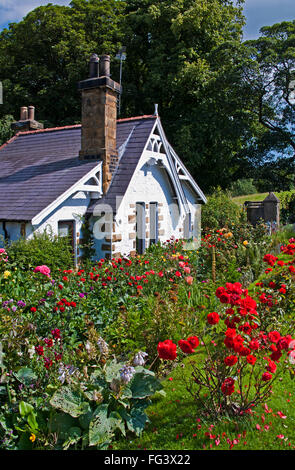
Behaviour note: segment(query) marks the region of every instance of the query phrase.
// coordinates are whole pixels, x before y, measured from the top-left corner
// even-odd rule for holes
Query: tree
[[[11,115],[6,115],[2,118],[0,118],[0,146],[12,137],[13,133],[13,131],[11,129],[11,125],[13,121],[14,123],[14,117]]]
[[[242,2],[237,2],[218,0],[164,0],[160,2],[155,0],[131,0],[127,3],[125,20],[126,30],[127,61],[124,66],[123,101],[123,109],[126,115],[154,112],[154,103],[159,103],[159,112],[170,141],[205,191],[217,185],[228,186],[234,178],[238,178],[245,161],[241,156],[243,140],[250,117],[245,96],[241,92],[241,67],[248,58],[248,52],[241,42],[242,27],[244,23],[242,12]]]
[[[114,54],[119,44],[121,13],[124,4],[115,0],[74,0],[70,7],[51,4],[37,8],[31,12],[19,23],[10,24],[9,29],[4,29],[0,34],[0,68],[5,97],[4,103],[0,110],[3,115],[13,112],[19,107],[32,104],[36,106],[37,112],[37,119],[44,122],[47,127],[51,125],[72,124],[80,121],[80,98],[77,88],[77,81],[86,78],[89,56],[94,52],[100,54],[107,53]]]
[[[89,57],[92,52],[109,53],[113,58],[121,45],[127,46],[127,59],[124,64],[122,108],[122,117],[153,113],[155,103],[159,103],[159,110],[168,138],[205,192],[220,184],[225,189],[233,180],[244,176],[248,160],[243,153],[244,140],[249,138],[249,123],[252,118],[248,108],[247,95],[248,91],[241,87],[242,73],[249,59],[249,51],[242,43],[242,28],[244,21],[242,10],[243,0],[127,0],[72,0],[70,7],[49,5],[35,9],[20,23],[11,25],[0,34],[0,71],[5,93],[5,102],[0,111],[4,115],[21,106],[32,104],[37,108],[37,119],[44,122],[46,127],[80,122],[80,97],[77,91],[77,82],[85,77]],[[119,80],[119,62],[112,60],[112,75],[115,80]]]
[[[284,22],[261,28],[261,36],[258,40],[247,41],[246,45],[249,49],[252,59],[245,68],[243,73],[244,81],[253,89],[250,97],[255,120],[252,139],[248,141],[247,153],[256,169],[256,179],[261,178],[274,184],[274,189],[290,189],[294,183],[295,157],[295,101],[294,97],[295,83],[295,20],[290,22]],[[266,176],[269,171],[273,176]]]

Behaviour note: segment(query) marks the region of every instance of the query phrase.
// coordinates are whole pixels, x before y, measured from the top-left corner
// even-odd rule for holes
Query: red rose
[[[31,307],[30,311],[33,313],[34,313],[38,310],[34,307]]]
[[[236,330],[233,328],[228,328],[225,332],[226,337],[233,338],[236,336]]]
[[[270,381],[272,379],[272,375],[268,372],[264,372],[266,373],[263,373],[262,378],[263,381]]]
[[[251,365],[254,365],[256,361],[257,360],[255,356],[251,355],[248,355],[246,358],[247,362]]]
[[[238,359],[237,356],[233,355],[225,357],[224,361],[225,365],[230,366],[232,366],[237,363]]]
[[[226,337],[224,341],[225,346],[229,349],[233,349],[234,347],[234,342],[233,338],[229,337]]]
[[[43,346],[35,346],[35,350],[36,352],[39,356],[43,356],[44,354],[44,350]]]
[[[249,355],[251,351],[250,350],[249,348],[243,346],[240,350],[239,353],[241,356],[245,357]]]
[[[283,350],[282,349],[287,351],[289,346],[289,344],[291,341],[291,336],[290,338],[286,337],[281,337],[277,343],[277,347],[279,350]]]
[[[279,361],[279,359],[280,359],[282,355],[281,351],[277,350],[278,351],[274,351],[270,356],[270,358],[274,361]]]
[[[223,294],[225,292],[225,288],[223,287],[219,287],[216,289],[216,293],[215,293],[218,298],[220,298],[221,294]]]
[[[60,330],[57,328],[51,331],[52,336],[56,339],[60,339]]]
[[[231,395],[234,391],[234,380],[230,377],[228,378],[226,378],[221,386],[221,390],[223,394],[227,396]]]
[[[199,344],[199,340],[197,336],[190,336],[192,337],[188,337],[187,340],[191,345],[193,349],[197,348]]]
[[[224,294],[221,294],[219,298],[220,302],[226,304],[230,303],[231,296],[226,293],[222,293]]]
[[[276,343],[278,342],[281,336],[279,332],[277,331],[273,331],[268,333],[268,338],[271,342]]]
[[[253,350],[258,350],[260,345],[258,340],[254,339],[252,339],[249,344],[249,348]]]
[[[217,312],[212,312],[207,315],[207,320],[209,324],[213,325],[218,323],[219,321],[219,316]]]
[[[170,340],[166,340],[162,342],[159,342],[157,348],[158,354],[161,359],[170,360],[175,360],[177,356],[177,346]]]
[[[277,368],[276,364],[273,361],[269,360],[268,366],[266,368],[267,371],[273,373],[275,373]]]
[[[178,343],[179,346],[182,351],[187,354],[191,354],[195,352],[193,347],[192,346],[188,341],[184,340],[179,340]]]

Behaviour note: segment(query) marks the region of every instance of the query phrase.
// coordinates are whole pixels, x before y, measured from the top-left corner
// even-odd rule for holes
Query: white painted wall
[[[134,239],[129,239],[129,234],[135,232],[135,224],[128,223],[128,216],[135,214],[135,208],[130,208],[130,205],[134,205],[138,202],[143,202],[146,204],[153,202],[158,202],[161,216],[163,216],[163,220],[159,222],[159,231],[164,230],[164,235],[159,235],[159,239],[162,243],[167,240],[172,236],[176,238],[183,238],[183,230],[184,216],[183,207],[179,209],[174,189],[169,179],[167,171],[158,164],[151,166],[147,163],[151,157],[151,152],[145,151],[133,176],[117,213],[115,221],[115,234],[122,234],[122,241],[115,243],[116,253],[120,252],[122,255],[126,256],[132,251],[134,251]],[[197,197],[194,192],[189,189],[187,191],[189,203],[192,213],[196,213],[193,205],[197,202]],[[167,160],[165,155],[161,154],[162,161],[167,164]],[[146,210],[146,217],[150,217],[149,206]],[[147,231],[150,232],[149,221],[146,226]],[[146,247],[149,247],[149,237],[146,240]]]

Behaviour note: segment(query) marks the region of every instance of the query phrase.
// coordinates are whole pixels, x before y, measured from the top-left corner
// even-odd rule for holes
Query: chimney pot
[[[93,53],[90,58],[89,67],[89,76],[90,78],[94,78],[99,77],[99,56],[98,58],[97,54]]]
[[[21,107],[20,110],[20,120],[24,121],[28,119],[28,107]]]
[[[100,59],[100,74],[101,76],[110,77],[110,56],[108,55],[102,55]]]
[[[28,109],[28,119],[34,121],[35,119],[35,107],[33,106],[29,106]]]

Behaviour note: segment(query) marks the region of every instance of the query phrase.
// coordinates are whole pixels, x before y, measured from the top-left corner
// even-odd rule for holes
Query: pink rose
[[[43,266],[37,266],[34,270],[35,274],[37,272],[39,272],[44,275],[48,277],[49,277],[51,271],[50,268],[45,265],[41,265]]]

